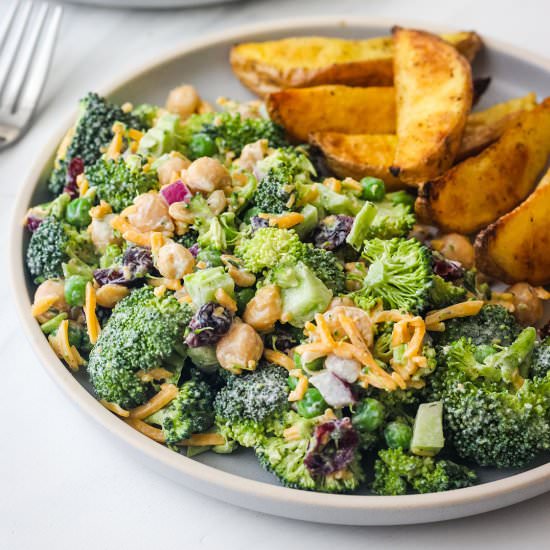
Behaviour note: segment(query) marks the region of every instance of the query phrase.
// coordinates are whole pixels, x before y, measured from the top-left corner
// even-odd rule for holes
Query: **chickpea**
[[[194,257],[189,250],[179,243],[170,242],[159,249],[156,265],[161,275],[169,279],[181,279],[185,275],[192,271],[195,263]]]
[[[452,233],[441,236],[440,238],[432,240],[431,244],[434,249],[438,251],[449,260],[460,262],[464,268],[468,269],[474,266],[474,249],[468,238],[457,233]]]
[[[169,184],[174,181],[174,173],[177,177],[175,179],[179,178],[182,170],[187,169],[190,164],[189,160],[183,157],[177,156],[172,156],[161,164],[157,171],[158,176],[161,187]]]
[[[268,149],[268,141],[265,139],[261,139],[253,143],[247,144],[242,150],[241,155],[237,162],[242,169],[247,170],[252,170],[258,161],[262,160],[267,155]]]
[[[210,195],[207,199],[207,203],[209,207],[213,214],[217,216],[217,215],[221,214],[227,205],[227,200],[224,191],[219,189],[210,194]]]
[[[168,205],[161,195],[157,193],[146,193],[137,197],[134,202],[135,208],[128,215],[129,222],[139,231],[145,232],[148,231],[171,232],[175,229],[169,214]]]
[[[282,312],[282,301],[279,288],[275,285],[268,285],[260,288],[252,299],[248,302],[243,316],[243,320],[255,329],[259,331],[268,331],[272,329],[281,316]]]
[[[47,297],[54,296],[56,297],[56,301],[52,305],[52,307],[60,311],[69,311],[69,306],[66,301],[65,294],[64,282],[55,280],[47,280],[40,284],[35,293],[34,300],[35,303]]]
[[[228,332],[221,338],[216,347],[216,356],[221,367],[239,374],[242,369],[253,370],[256,366],[263,353],[263,344],[262,340],[256,331],[248,324],[236,320],[231,326]]]
[[[527,283],[516,283],[508,288],[507,292],[513,293],[514,299],[513,303],[515,308],[514,315],[520,323],[527,325],[534,325],[543,317],[543,305],[542,300],[538,297],[534,288]]]
[[[172,113],[178,114],[182,119],[186,119],[191,115],[196,112],[200,105],[201,100],[195,88],[190,85],[182,85],[171,90],[166,101],[166,109]]]
[[[190,190],[194,193],[199,192],[205,194],[209,194],[218,189],[230,186],[232,182],[228,171],[218,160],[208,157],[201,157],[193,162],[189,167],[187,171],[185,180]]]
[[[117,215],[110,213],[101,218],[93,218],[91,223],[88,228],[89,233],[92,241],[97,250],[102,253],[106,250],[107,246],[120,243],[120,239],[115,236],[115,232],[111,225],[111,222]]]

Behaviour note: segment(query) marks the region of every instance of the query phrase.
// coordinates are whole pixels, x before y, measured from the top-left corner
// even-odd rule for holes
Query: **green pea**
[[[80,275],[73,275],[66,279],[64,288],[65,300],[71,306],[79,307],[84,305],[85,299],[86,286],[88,282],[88,278]]]
[[[364,177],[361,181],[362,191],[361,198],[365,200],[377,202],[383,200],[386,192],[384,183],[382,179],[371,177]]]
[[[414,205],[415,199],[412,195],[406,191],[402,190],[401,191],[397,191],[390,194],[391,202],[395,205],[400,204],[404,204],[412,207]]]
[[[313,418],[322,414],[327,409],[328,405],[317,388],[310,387],[306,392],[303,398],[297,402],[297,411],[299,415],[305,418]]]
[[[221,258],[222,253],[218,250],[213,249],[209,248],[204,248],[206,249],[201,249],[197,255],[197,262],[202,261],[206,263],[208,267],[218,267],[223,265]]]
[[[386,443],[389,448],[401,448],[405,450],[409,450],[412,437],[412,428],[407,424],[400,421],[392,421],[384,428],[384,436]]]
[[[236,293],[236,300],[238,312],[239,315],[243,315],[247,304],[253,298],[255,294],[255,290],[252,286],[248,288],[239,289]]]
[[[355,413],[352,417],[352,424],[360,431],[374,432],[376,430],[382,425],[385,415],[384,405],[377,400],[372,398],[366,398],[358,405]]]
[[[81,197],[70,202],[66,209],[65,216],[68,223],[81,228],[86,227],[91,223],[91,217],[89,212],[92,207],[92,202],[89,198]]]
[[[207,156],[214,156],[217,152],[217,147],[215,141],[212,137],[207,134],[202,133],[198,133],[193,136],[190,141],[189,146],[190,156],[193,158],[197,158]]]

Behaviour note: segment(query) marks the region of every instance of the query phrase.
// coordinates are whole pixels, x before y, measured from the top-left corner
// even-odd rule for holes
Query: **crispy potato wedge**
[[[415,209],[423,221],[436,224],[444,230],[467,234],[478,230],[493,222],[519,204],[532,190],[540,173],[545,167],[550,151],[550,97],[532,110],[522,112],[517,121],[505,131],[501,138],[478,155],[467,159],[460,163],[438,178],[427,182],[420,187]]]
[[[389,134],[383,135],[351,134],[355,127],[355,119],[346,118],[340,122],[345,128],[340,132],[312,132],[309,136],[310,141],[321,149],[326,158],[328,166],[337,176],[359,178],[368,176],[381,177],[388,185],[399,186],[401,181],[389,172],[395,153],[397,142],[396,136]],[[536,98],[534,92],[523,97],[510,100],[481,111],[469,115],[460,149],[457,155],[458,161],[478,153],[497,140],[507,128],[515,122],[522,111],[533,109],[536,105]],[[303,133],[309,128],[304,123]]]
[[[295,37],[274,41],[243,43],[234,46],[230,53],[230,62],[234,72],[244,85],[260,96],[286,88],[305,87],[326,84],[340,84],[358,86],[390,86],[393,82],[393,37],[384,37],[361,40],[345,40],[336,38],[314,37]],[[475,32],[461,32],[441,36],[471,61],[483,45],[481,39]]]
[[[391,172],[403,181],[414,185],[440,175],[451,166],[459,149],[464,129],[472,104],[473,92],[471,68],[466,59],[454,48],[435,35],[417,30],[394,28],[394,66],[397,112],[397,147]]]
[[[405,186],[401,181],[390,173],[389,168],[393,159],[397,142],[397,136],[389,134],[384,135],[364,134],[357,135],[332,132],[318,132],[310,135],[310,143],[320,148],[325,157],[327,165],[332,172],[341,178],[350,177],[358,180],[366,176],[381,178],[389,189],[401,189]]]
[[[526,281],[533,285],[550,284],[550,169],[531,195],[513,210],[502,217],[478,234],[474,245],[477,268],[487,275],[509,283]]]
[[[461,146],[457,155],[457,160],[462,160],[467,157],[477,154],[487,146],[495,141],[502,135],[506,128],[515,122],[520,112],[524,110],[532,110],[536,105],[536,96],[533,91],[525,96],[512,99],[508,101],[497,104],[485,110],[473,113],[469,115],[462,139]]]
[[[265,101],[270,117],[284,127],[290,137],[297,141],[303,142],[307,141],[309,134],[320,131],[351,132],[361,134],[395,134],[395,92],[393,87],[353,87],[337,85],[327,85],[308,88],[282,90],[269,95]]]

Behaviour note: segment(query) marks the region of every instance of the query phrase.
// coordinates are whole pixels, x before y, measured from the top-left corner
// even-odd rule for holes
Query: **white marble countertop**
[[[0,441],[0,547],[7,550],[49,548],[74,550],[172,548],[241,550],[257,547],[263,550],[310,547],[319,550],[348,547],[391,548],[462,548],[537,548],[548,547],[550,494],[506,509],[472,518],[430,525],[383,528],[354,528],[316,525],[262,515],[209,499],[172,483],[134,461],[72,407],[43,372],[18,325],[6,279],[0,286],[2,308],[0,318],[0,416],[3,420]],[[67,6],[63,22],[61,37],[36,122],[30,133],[15,147],[0,154],[0,227],[6,235],[13,199],[35,155],[58,128],[60,119],[87,90],[101,89],[118,75],[188,39],[221,29],[262,20],[311,14],[368,15],[407,19],[473,30],[549,56],[546,27],[550,12],[550,4],[537,0],[462,0],[448,3],[435,0],[341,0],[337,2],[322,0],[264,0],[180,11],[160,11],[136,12]],[[0,241],[0,259],[7,261],[6,239]]]

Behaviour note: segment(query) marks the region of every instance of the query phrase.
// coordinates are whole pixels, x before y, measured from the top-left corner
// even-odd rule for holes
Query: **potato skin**
[[[271,119],[280,124],[285,128],[289,137],[298,142],[306,142],[310,133],[328,131],[362,134],[395,134],[396,113],[395,108],[395,92],[393,87],[354,87],[338,85],[325,85],[307,88],[289,89],[269,94],[266,100],[267,109]]]
[[[550,169],[534,191],[524,202],[479,233],[474,243],[476,266],[485,274],[508,283],[524,281],[536,286],[550,283]]]
[[[395,48],[394,67],[397,108],[397,130],[398,142],[391,172],[403,181],[415,186],[424,181],[438,176],[451,166],[460,147],[462,136],[472,104],[473,90],[471,68],[468,62],[457,50],[435,35],[426,32],[408,29],[395,28],[393,32]]]
[[[477,156],[471,157],[455,166],[441,176],[422,185],[415,205],[417,213],[422,221],[435,224],[445,231],[467,234],[480,230],[514,208],[532,191],[539,175],[545,166],[550,152],[550,97],[533,110],[522,112],[517,122],[506,130],[500,139]]]
[[[347,40],[319,37],[296,37],[275,41],[236,44],[230,51],[230,62],[234,72],[244,85],[260,97],[282,89],[314,86],[326,84],[340,84],[354,86],[391,86],[393,82],[393,42],[391,37],[381,37],[363,40]],[[441,36],[471,61],[483,45],[481,39],[475,32],[462,32]]]

